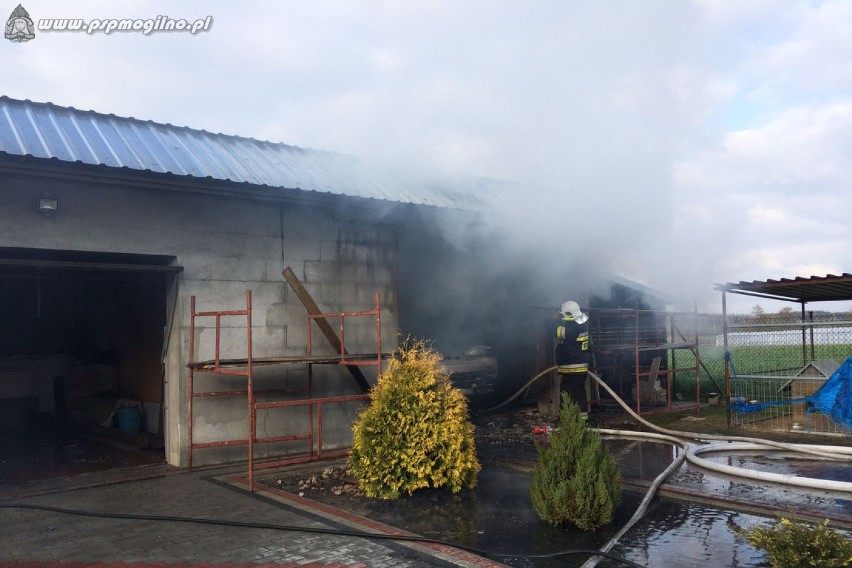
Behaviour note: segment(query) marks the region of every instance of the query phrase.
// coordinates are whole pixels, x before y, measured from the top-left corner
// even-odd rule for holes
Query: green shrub
[[[610,523],[615,509],[620,501],[620,474],[606,448],[602,447],[599,434],[588,429],[577,405],[566,393],[562,393],[562,403],[557,430],[551,434],[547,445],[537,444],[538,461],[534,469],[531,490],[532,503],[539,517],[553,525],[569,523],[585,530],[591,530]]]
[[[835,568],[852,566],[852,541],[828,527],[827,520],[821,525],[815,526],[805,523],[795,523],[785,518],[782,518],[770,528],[757,527],[742,532],[750,544],[767,552],[770,564],[774,568]]]
[[[354,426],[354,442],[349,458],[350,471],[358,479],[360,488],[370,497],[395,498],[403,493],[410,494],[418,488],[448,486],[455,494],[464,486],[474,488],[480,467],[476,453],[472,425],[469,420],[467,401],[463,394],[451,384],[448,374],[440,364],[442,357],[422,340],[407,341],[390,362],[371,393],[371,403],[360,415]]]

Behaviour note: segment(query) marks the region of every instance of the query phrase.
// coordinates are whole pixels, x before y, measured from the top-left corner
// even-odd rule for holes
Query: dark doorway
[[[173,266],[173,257],[0,248],[0,485],[164,461],[162,412],[163,388],[161,365],[164,331],[168,317],[168,292],[180,267]]]

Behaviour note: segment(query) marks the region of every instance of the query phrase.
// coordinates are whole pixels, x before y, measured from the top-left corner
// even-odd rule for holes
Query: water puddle
[[[546,555],[573,549],[597,549],[607,542],[631,517],[643,496],[644,489],[626,490],[612,525],[591,533],[567,526],[553,527],[539,519],[531,504],[529,490],[532,478],[531,470],[489,463],[483,467],[476,489],[451,496],[444,490],[421,490],[409,497],[391,501],[370,501],[368,517],[418,534],[491,552],[514,555],[494,559],[516,567],[580,566],[587,556],[571,556],[558,559],[536,559],[517,554]],[[657,498],[644,518],[623,537],[613,552],[644,566],[683,568],[716,566],[737,567],[766,567],[765,556],[737,533],[740,529],[770,524],[774,514],[750,514],[734,511],[720,499],[719,506]],[[851,510],[852,502],[831,495],[773,486],[753,486],[738,480],[726,479],[685,466],[669,481],[673,486],[705,494],[712,503],[714,496],[727,499],[750,499],[756,503],[772,503],[779,512],[792,507],[843,514]],[[609,438],[606,443],[618,463],[625,481],[646,482],[655,478],[681,450],[664,443]],[[730,464],[815,476],[816,469],[829,467],[822,463],[804,459],[801,463],[790,463],[760,456],[715,456]],[[848,467],[830,465],[827,475],[849,476]],[[605,559],[598,566],[622,566]]]
[[[658,500],[639,523],[621,539],[613,552],[641,565],[652,567],[693,568],[722,567],[768,567],[764,553],[753,547],[743,538],[736,534],[738,530],[767,524],[766,518],[692,504]],[[614,565],[601,562],[600,566]]]

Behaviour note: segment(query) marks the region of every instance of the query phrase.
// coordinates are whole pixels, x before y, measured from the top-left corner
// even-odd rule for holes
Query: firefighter
[[[589,399],[587,391],[588,372],[590,359],[588,315],[582,312],[577,302],[569,300],[563,303],[559,311],[562,318],[556,328],[556,345],[554,351],[555,361],[558,366],[560,388],[566,391],[578,405],[583,413],[589,413]]]

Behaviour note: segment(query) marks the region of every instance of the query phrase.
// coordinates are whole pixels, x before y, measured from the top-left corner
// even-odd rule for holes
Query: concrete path
[[[0,566],[55,566],[64,568],[98,566],[288,566],[421,567],[430,566],[497,567],[503,565],[459,550],[439,545],[286,530],[264,529],[158,520],[144,520],[71,515],[52,511],[11,508],[22,504],[114,514],[200,518],[238,522],[403,535],[408,533],[336,509],[255,483],[256,493],[247,492],[244,469],[230,468],[188,472],[162,466],[12,486],[0,486]]]

